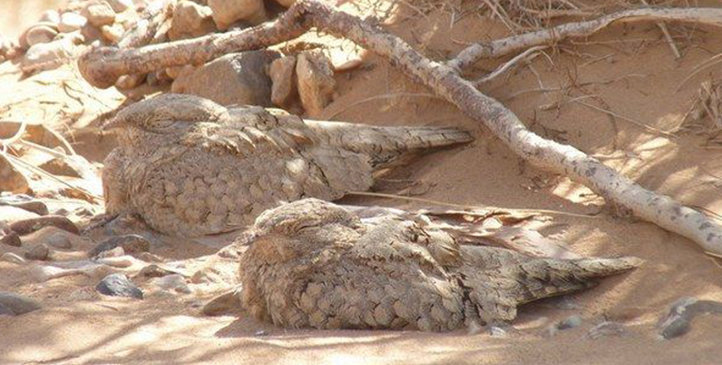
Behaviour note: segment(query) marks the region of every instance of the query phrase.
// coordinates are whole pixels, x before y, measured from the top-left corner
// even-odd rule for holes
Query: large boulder
[[[265,106],[271,106],[271,94],[272,84],[266,70],[272,61],[280,56],[279,52],[263,50],[225,55],[191,72],[185,73],[176,78],[172,86],[172,91],[176,93],[182,93],[198,95],[212,100],[222,105],[243,104]]]

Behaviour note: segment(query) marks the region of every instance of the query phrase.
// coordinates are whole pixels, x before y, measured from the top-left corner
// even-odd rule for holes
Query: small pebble
[[[0,311],[5,314],[16,315],[24,314],[41,308],[40,304],[34,300],[20,295],[8,292],[0,292],[0,305],[2,308]]]
[[[39,217],[20,220],[10,224],[10,229],[20,235],[28,234],[48,226],[53,226],[75,234],[79,234],[79,230],[75,224],[66,217],[53,215],[48,215]]]
[[[38,244],[29,251],[24,254],[25,258],[31,260],[47,260],[49,255],[50,251],[49,247],[45,244]]]
[[[163,277],[168,275],[177,274],[177,272],[172,271],[154,264],[151,264],[146,266],[141,269],[137,276],[146,277],[150,278],[153,277]]]
[[[143,292],[131,281],[123,274],[117,273],[109,275],[102,279],[100,283],[96,286],[96,290],[100,293],[105,295],[114,296],[130,297],[138,299],[143,299]]]
[[[268,334],[268,332],[264,330],[259,330],[254,333],[254,336],[259,336],[259,337],[263,336],[267,336]]]
[[[48,10],[44,12],[43,12],[39,20],[39,21],[52,23],[57,25],[60,21],[60,15],[58,11],[54,10]]]
[[[56,248],[63,249],[68,249],[72,248],[72,244],[69,238],[64,234],[58,232],[53,234],[46,239],[48,245]]]
[[[26,260],[20,256],[14,253],[8,252],[6,252],[0,256],[0,260],[17,264],[22,264],[26,263]]]
[[[191,293],[191,291],[182,275],[178,274],[172,274],[163,277],[157,278],[152,281],[155,285],[163,289],[168,290],[174,290],[177,292],[187,294]]]
[[[491,326],[489,329],[491,337],[498,338],[504,338],[508,336],[508,334],[506,330],[500,327],[496,326]]]
[[[556,327],[560,330],[563,330],[577,327],[581,325],[582,324],[582,320],[581,316],[577,315],[573,315],[573,316],[568,317],[557,323]]]
[[[101,252],[113,249],[117,247],[122,247],[125,252],[130,254],[150,251],[149,250],[151,245],[149,241],[140,235],[133,234],[117,236],[108,238],[97,245],[87,253],[91,257],[98,256]]]
[[[87,22],[86,18],[76,13],[72,12],[67,12],[60,15],[60,22],[58,25],[58,30],[63,33],[69,33],[81,29]]]
[[[0,243],[3,244],[15,247],[20,247],[22,244],[21,240],[18,234],[14,232],[11,231],[3,236],[4,237],[0,238]]]
[[[47,26],[39,25],[31,28],[26,32],[25,37],[25,41],[28,46],[32,46],[36,44],[45,43],[51,42],[55,37],[59,33],[54,29]]]
[[[602,337],[615,336],[622,336],[626,331],[623,325],[617,322],[605,321],[595,326],[588,331],[587,336],[592,339],[597,339]]]
[[[87,21],[94,26],[99,27],[104,25],[108,25],[113,23],[115,19],[115,13],[112,8],[108,3],[105,2],[89,3],[83,10],[82,15],[87,18]]]
[[[115,248],[108,250],[103,251],[94,257],[97,259],[107,258],[112,257],[117,257],[124,256],[125,254],[125,250],[121,247],[115,247]]]

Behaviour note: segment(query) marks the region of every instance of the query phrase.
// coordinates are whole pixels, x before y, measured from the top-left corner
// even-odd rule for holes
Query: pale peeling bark
[[[528,130],[518,117],[498,101],[479,92],[470,81],[464,79],[450,66],[430,60],[416,51],[401,39],[352,15],[337,11],[316,0],[301,0],[294,5],[276,21],[246,30],[124,51],[110,48],[102,48],[84,56],[79,62],[84,76],[96,86],[111,85],[115,78],[123,74],[147,72],[165,67],[204,62],[223,53],[261,48],[296,37],[312,26],[332,34],[349,39],[382,56],[388,57],[394,65],[415,79],[420,81],[458,107],[472,118],[482,123],[522,158],[543,169],[565,175],[597,192],[610,203],[628,210],[637,216],[693,240],[706,251],[718,255],[722,255],[722,227],[704,215],[667,197],[645,189],[574,147],[547,140]],[[693,21],[722,25],[722,9],[683,9],[682,13],[674,9],[643,10],[627,12],[627,16],[654,20],[667,19]],[[596,29],[614,20],[598,21],[587,28]],[[531,39],[550,39],[538,31]],[[533,46],[544,42],[536,41],[526,45]],[[566,35],[573,34],[571,30],[566,30]],[[650,12],[658,14],[650,18]]]
[[[567,38],[588,36],[606,27],[615,22],[644,21],[665,21],[688,22],[718,26],[722,26],[722,8],[644,8],[617,12],[589,21],[566,23],[558,26],[529,33],[522,34],[496,40],[486,43],[476,43],[463,50],[453,59],[447,62],[449,66],[458,70],[462,70],[485,58],[494,58],[525,50],[531,47],[542,45],[549,45]]]

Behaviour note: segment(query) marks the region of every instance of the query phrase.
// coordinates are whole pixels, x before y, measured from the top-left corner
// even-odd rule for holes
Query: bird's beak
[[[101,130],[105,131],[120,127],[123,123],[122,122],[124,121],[116,116],[113,118],[101,125]]]

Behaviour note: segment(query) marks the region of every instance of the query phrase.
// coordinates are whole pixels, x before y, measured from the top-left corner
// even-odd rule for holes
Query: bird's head
[[[314,255],[327,248],[337,246],[361,227],[361,222],[356,215],[335,204],[312,198],[308,198],[283,205],[266,211],[257,218],[253,227],[242,236],[241,240],[250,245],[249,252],[267,263],[277,263],[295,259],[304,256]]]
[[[103,125],[102,129],[107,130],[118,128],[123,129],[133,128],[139,129],[146,133],[163,134],[169,134],[182,133],[197,122],[216,122],[228,117],[228,113],[226,108],[210,100],[198,96],[182,94],[163,94],[158,96],[135,103],[119,111],[113,119]]]

